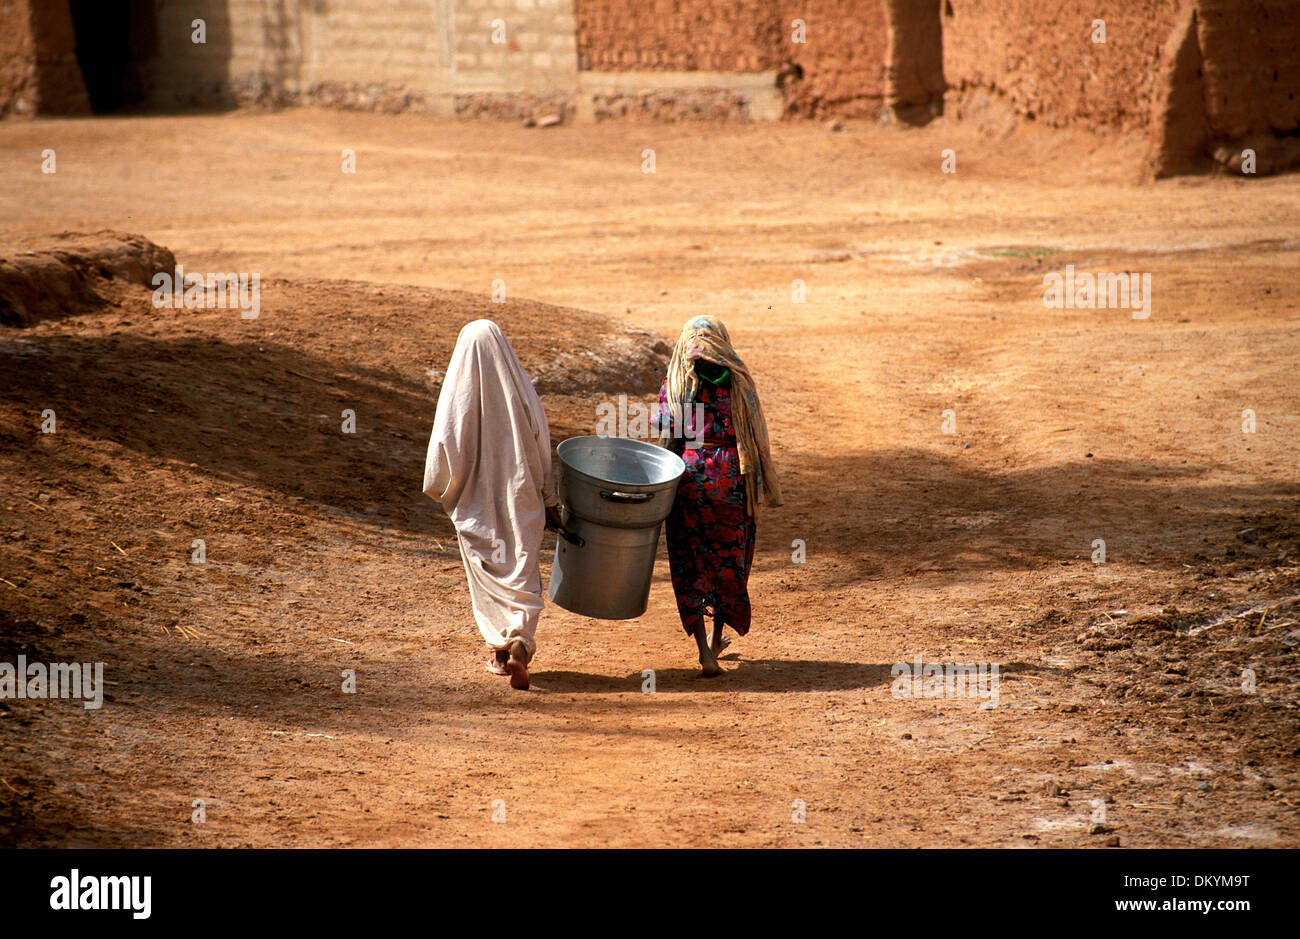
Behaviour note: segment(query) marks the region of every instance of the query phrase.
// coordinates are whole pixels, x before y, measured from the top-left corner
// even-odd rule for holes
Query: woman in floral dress
[[[761,498],[774,507],[782,503],[779,486],[771,458],[765,419],[748,369],[733,349],[725,326],[716,318],[701,316],[688,321],[677,343],[659,397],[659,425],[663,444],[681,455],[686,465],[666,527],[671,576],[683,627],[696,641],[704,676],[722,674],[717,658],[725,643],[722,627],[729,625],[742,637],[750,630],[751,610],[747,584],[754,553],[756,516]],[[713,618],[712,635],[707,631],[706,615]]]

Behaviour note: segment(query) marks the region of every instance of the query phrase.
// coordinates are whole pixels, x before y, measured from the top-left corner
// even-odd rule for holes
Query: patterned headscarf
[[[698,396],[700,381],[694,367],[696,358],[730,368],[732,417],[736,435],[740,467],[746,486],[747,505],[752,518],[758,514],[760,492],[765,495],[770,506],[783,505],[777,474],[771,458],[767,426],[754,383],[746,365],[733,349],[726,326],[714,317],[700,316],[687,321],[678,340],[669,364],[666,381],[668,404],[678,414],[683,414]]]

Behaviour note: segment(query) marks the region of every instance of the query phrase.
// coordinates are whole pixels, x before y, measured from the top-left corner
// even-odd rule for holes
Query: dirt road
[[[226,311],[152,311],[147,296],[95,313],[0,333],[0,612],[0,661],[104,661],[108,692],[99,712],[65,701],[0,701],[0,841],[19,845],[1222,846],[1300,844],[1300,381],[1300,179],[1187,178],[1146,185],[1128,176],[1134,143],[1027,129],[997,141],[943,121],[924,129],[607,125],[539,130],[297,110],[284,113],[0,124],[0,218],[11,237],[108,228],[144,233],[193,270],[259,272],[266,284],[257,321]],[[725,319],[763,394],[788,504],[760,518],[752,634],[731,646],[722,679],[699,680],[661,559],[647,615],[627,623],[594,622],[547,607],[532,693],[514,693],[485,672],[447,520],[417,491],[437,379],[459,325],[479,314],[499,319],[535,371],[613,331],[574,310],[591,311],[670,340],[688,316],[707,311]],[[1151,312],[1045,308],[1043,274],[1066,271],[1151,274]],[[922,662],[999,664],[999,701],[895,696],[892,666]],[[556,439],[594,430],[597,404],[618,396],[611,384],[545,396]],[[357,412],[358,434],[340,434],[341,408]],[[39,432],[44,408],[61,414],[58,433]],[[56,150],[57,173],[41,174],[42,150]],[[194,539],[205,541],[207,563],[191,564]],[[357,173],[342,173],[343,150],[355,150]],[[955,151],[956,173],[941,172],[942,150]]]

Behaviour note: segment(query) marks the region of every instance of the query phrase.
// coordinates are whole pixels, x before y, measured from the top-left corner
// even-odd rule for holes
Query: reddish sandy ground
[[[8,845],[943,846],[949,845],[1298,846],[1300,588],[1300,178],[1136,180],[1133,143],[1026,129],[999,140],[942,122],[922,130],[607,125],[543,130],[295,110],[283,113],[0,124],[0,218],[11,239],[65,230],[142,232],[194,270],[259,272],[266,282],[257,321],[230,311],[153,311],[142,289],[103,309],[0,334],[0,661],[104,661],[109,685],[102,711],[63,701],[0,701],[0,842]],[[417,491],[438,376],[460,324],[482,314],[501,320],[530,368],[544,374],[629,325],[670,339],[689,315],[719,313],[760,381],[788,502],[760,518],[752,634],[732,644],[721,679],[701,680],[677,619],[662,557],[645,617],[600,623],[547,607],[531,693],[486,675],[448,520]],[[1152,312],[1044,309],[1041,274],[1066,268],[1152,274]],[[892,664],[1000,663],[999,704],[892,696]],[[594,429],[596,404],[616,397],[617,383],[576,381],[572,393],[546,395],[555,439]],[[341,408],[357,411],[358,433],[340,433]],[[45,408],[59,414],[57,434],[39,433]],[[957,151],[957,173],[939,172],[942,149]],[[342,149],[356,149],[357,174],[340,172]],[[39,172],[43,149],[57,151],[57,174]],[[488,302],[493,280],[507,282],[506,304]],[[341,692],[342,670],[356,669],[357,693]],[[657,173],[641,173],[643,149],[654,148]],[[188,563],[201,537],[208,563]]]

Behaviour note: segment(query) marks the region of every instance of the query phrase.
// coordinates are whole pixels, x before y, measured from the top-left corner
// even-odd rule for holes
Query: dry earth
[[[153,310],[144,289],[113,282],[67,317],[0,329],[0,661],[104,661],[108,689],[102,711],[63,701],[0,701],[0,843],[11,845],[939,846],[950,845],[1295,846],[1300,843],[1300,621],[1300,287],[1300,178],[1131,180],[1132,142],[1026,128],[997,139],[943,121],[924,129],[607,125],[540,130],[313,111],[0,124],[0,210],[11,260],[51,232],[140,232],[193,270],[260,272],[263,312]],[[732,645],[724,678],[699,680],[660,559],[648,614],[635,622],[599,623],[547,607],[532,693],[516,693],[485,672],[447,519],[417,491],[439,375],[460,324],[482,314],[499,320],[541,380],[556,439],[594,429],[596,405],[626,390],[645,395],[645,347],[701,311],[722,315],[761,383],[788,503],[760,518],[752,634]],[[1045,309],[1042,273],[1066,268],[1152,274],[1152,311]],[[1000,663],[999,704],[892,696],[892,664]],[[957,151],[957,173],[939,172],[942,149]],[[357,412],[357,434],[341,433],[341,409]],[[339,171],[344,148],[357,151],[357,174]],[[44,148],[57,151],[57,173],[39,172]],[[206,541],[207,564],[190,564],[193,539]],[[357,694],[341,692],[342,670],[356,669]],[[56,411],[57,433],[41,434],[42,410]],[[505,280],[507,303],[489,302],[493,280]],[[656,173],[642,173],[643,149],[655,149]]]

